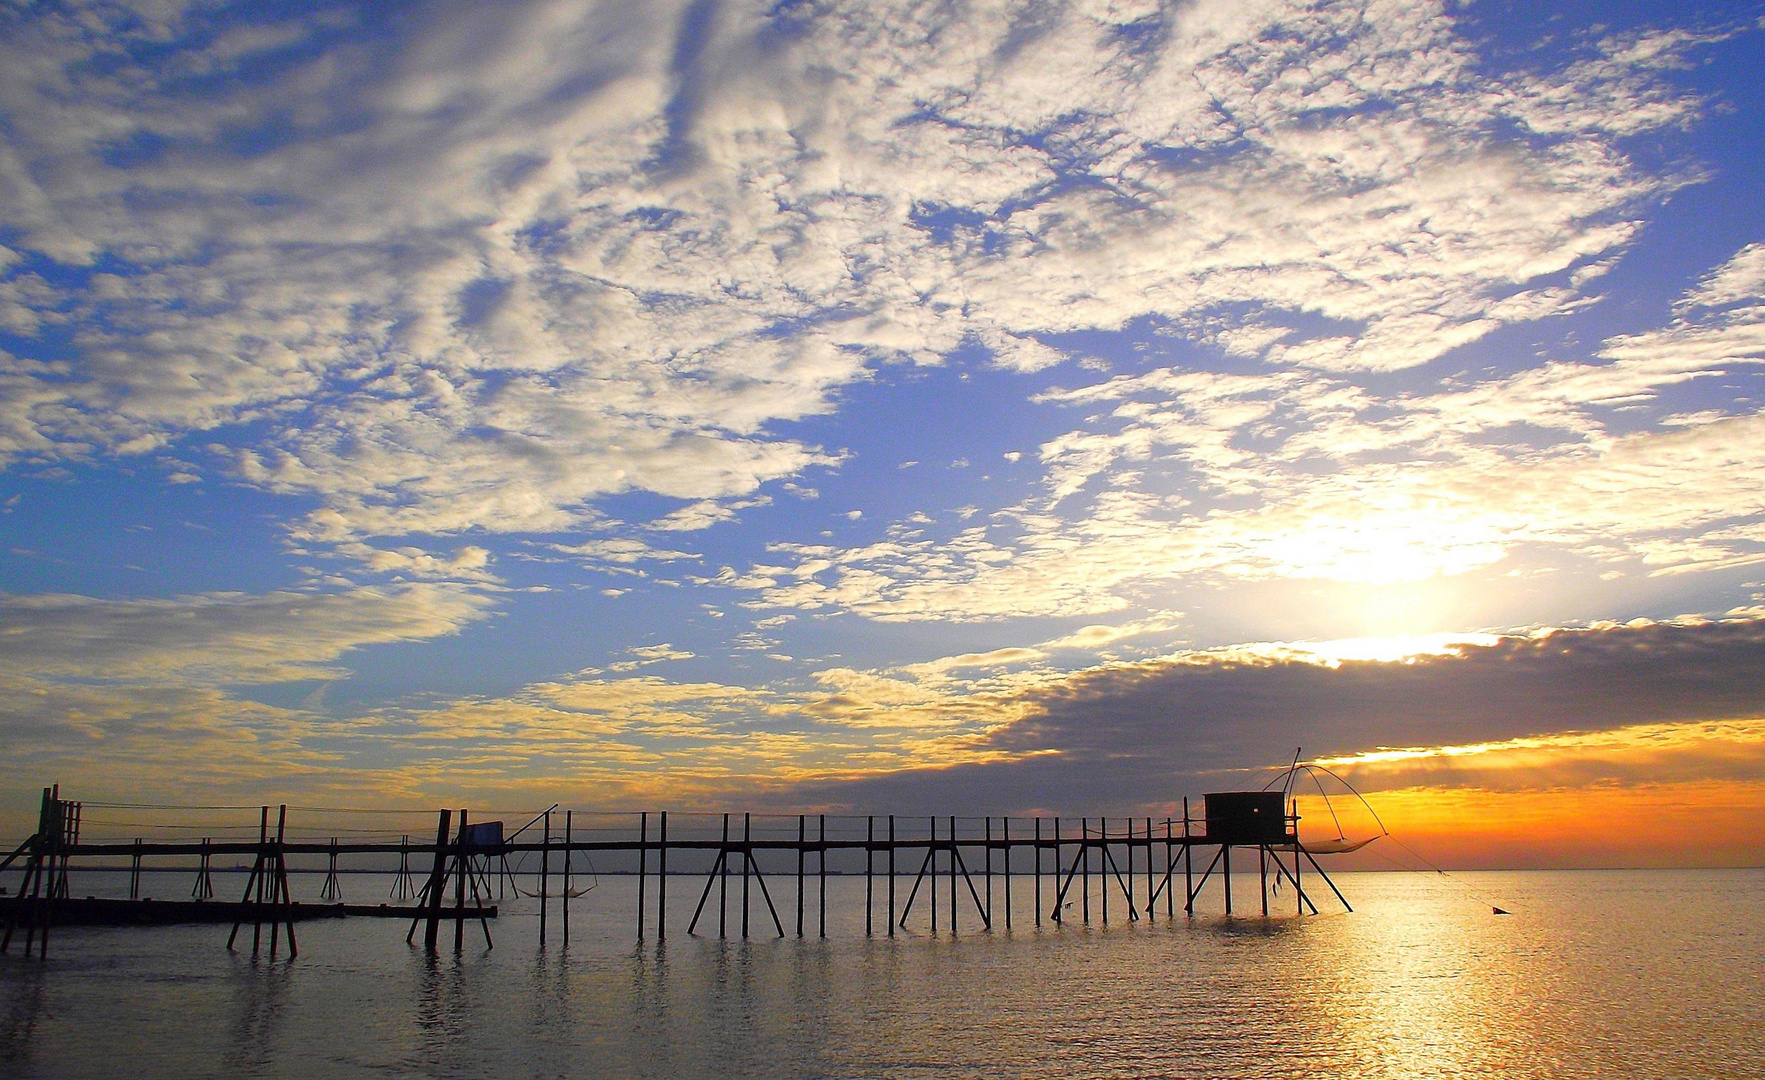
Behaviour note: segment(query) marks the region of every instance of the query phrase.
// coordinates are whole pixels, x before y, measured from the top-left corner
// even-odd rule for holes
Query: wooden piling
[[[1259,883],[1261,895],[1261,911],[1262,917],[1267,918],[1269,914],[1268,904],[1267,853],[1267,847],[1259,844]]]
[[[957,815],[950,814],[950,937],[957,935],[957,863],[963,858],[957,852]]]
[[[741,937],[745,940],[749,935],[749,922],[750,874],[752,853],[751,840],[751,813],[744,813],[742,891],[741,920]]]
[[[1165,845],[1167,856],[1167,871],[1165,878],[1167,884],[1165,890],[1167,902],[1167,918],[1174,918],[1174,900],[1173,891],[1168,884],[1174,873],[1174,848],[1172,844],[1172,825],[1167,814],[1165,823],[1166,831]]]
[[[888,905],[887,936],[893,938],[895,929],[895,904],[896,870],[895,858],[896,848],[895,816],[892,814],[888,816],[888,878],[887,891]]]
[[[796,936],[801,939],[804,934],[805,880],[805,865],[807,845],[806,838],[806,815],[799,814],[799,833],[797,849],[796,902]]]
[[[826,938],[826,857],[827,851],[826,840],[826,815],[822,813],[819,817],[819,837],[820,845],[817,863],[819,879],[818,893],[819,909],[819,937]]]
[[[1008,932],[1012,929],[1012,867],[1011,863],[1012,849],[1010,838],[1010,816],[1002,817],[1002,837],[1004,844],[1003,886],[1005,917],[1005,927]]]
[[[648,826],[648,812],[640,812],[639,863],[637,913],[637,937],[640,942],[644,941],[647,874]],[[565,858],[569,858],[567,845]]]
[[[1224,910],[1226,915],[1230,917],[1233,913],[1232,902],[1231,880],[1230,845],[1222,843],[1221,847],[1222,869],[1222,878],[1225,896]]]
[[[573,883],[573,811],[567,808],[566,813],[564,852],[565,859],[561,892],[562,944],[566,951],[569,945],[570,931],[569,905]],[[639,940],[642,940],[642,920],[641,883],[640,885],[640,899]]]
[[[551,834],[550,825],[550,809],[542,813],[543,825],[543,835],[541,843],[541,852],[542,856],[539,889],[540,910],[539,915],[539,944],[542,949],[547,942],[547,918],[549,902],[549,861]],[[463,831],[464,823],[463,817],[461,825]]]
[[[205,837],[202,841],[203,850],[200,859],[198,879],[193,887],[192,894],[193,898],[199,900],[207,900],[213,897],[214,893],[211,874],[210,838]]]
[[[1053,832],[1053,850],[1055,857],[1054,871],[1057,883],[1060,873],[1061,865],[1063,858],[1060,818],[1057,814],[1052,820]],[[1062,906],[1064,899],[1064,891],[1056,887],[1055,906],[1051,919],[1058,925],[1064,926],[1064,912]]]
[[[455,919],[454,949],[456,953],[462,952],[465,919],[467,866],[467,847],[468,813],[465,808],[460,808],[459,815],[456,850]],[[549,819],[548,815],[547,832],[547,842],[549,845]]]
[[[1135,823],[1133,817],[1124,817],[1124,824],[1126,832],[1125,849],[1126,868],[1125,873],[1125,880],[1121,882],[1129,920],[1134,921],[1137,914],[1133,893],[1135,858]]]
[[[657,942],[665,940],[666,930],[667,853],[668,849],[667,834],[667,811],[661,811],[659,824],[660,840],[657,892]]]
[[[935,936],[937,929],[937,891],[936,886],[937,872],[936,855],[937,851],[936,840],[936,816],[928,818],[929,837],[928,841],[927,858],[932,877],[930,912],[930,930]]]
[[[266,892],[269,854],[268,841],[268,805],[260,807],[260,834],[255,876],[256,880],[256,891],[257,917],[254,922],[253,949],[253,957],[257,956],[260,950],[262,922],[261,915]]]
[[[720,860],[721,867],[719,917],[719,939],[727,939],[727,898],[729,874],[728,860],[729,842],[729,813],[722,815],[722,834]]]
[[[281,881],[276,872],[276,849],[272,847],[270,857],[266,864],[266,874],[270,883],[270,894],[269,903],[274,910],[280,898]],[[276,957],[279,948],[280,922],[275,916],[273,910],[271,919],[270,956],[272,960]],[[286,816],[284,807],[278,821]],[[282,831],[279,826],[278,835]]]
[[[873,882],[874,850],[874,816],[867,816],[867,823],[865,853],[865,933],[867,938],[872,936]]]
[[[1188,796],[1183,797],[1183,851],[1186,895],[1185,912],[1187,916],[1193,917],[1193,898],[1194,890],[1192,880],[1192,852],[1193,846],[1190,840],[1190,814]]]
[[[950,911],[951,933],[953,937],[957,934],[958,924],[957,867],[958,859],[956,844],[956,817],[951,815],[949,821],[950,831],[949,864],[950,886]]]
[[[984,872],[986,907],[986,918],[990,923],[992,916],[993,893],[992,870],[992,820],[990,814],[985,818],[984,835],[984,849],[985,863]]]
[[[1082,869],[1081,876],[1082,922],[1088,926],[1090,919],[1089,886],[1091,855],[1091,848],[1089,842],[1088,818],[1082,818],[1080,852]]]
[[[1304,916],[1305,895],[1301,883],[1301,847],[1297,840],[1296,829],[1294,847],[1295,861],[1293,877],[1296,895],[1296,915]]]
[[[1155,846],[1152,817],[1148,816],[1145,820],[1146,837],[1147,896],[1146,913],[1149,917],[1149,923],[1154,913],[1156,895],[1153,885],[1156,874],[1153,858]]]
[[[1033,876],[1034,926],[1040,928],[1042,921],[1042,870],[1043,866],[1042,851],[1042,820],[1038,815],[1034,820],[1034,836],[1033,853],[1034,859]]]

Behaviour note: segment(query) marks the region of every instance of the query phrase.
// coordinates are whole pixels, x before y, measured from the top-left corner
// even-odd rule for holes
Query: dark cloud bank
[[[1379,747],[1449,745],[1656,723],[1725,719],[1765,714],[1765,619],[1561,630],[1544,637],[1506,637],[1495,644],[1401,662],[1344,662],[1335,668],[1294,660],[1256,661],[1226,657],[1154,662],[1083,673],[1037,695],[1037,711],[989,738],[991,749],[1043,755],[988,764],[900,772],[858,780],[806,785],[787,792],[791,800],[864,810],[922,808],[927,812],[1118,812],[1161,807],[1186,794],[1262,783],[1268,772],[1234,773],[1280,767],[1303,745],[1306,758],[1357,753]]]

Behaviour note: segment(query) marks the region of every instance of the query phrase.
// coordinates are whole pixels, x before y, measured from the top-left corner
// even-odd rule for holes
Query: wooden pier
[[[454,949],[463,949],[468,923],[476,921],[489,948],[493,893],[511,887],[539,898],[539,943],[544,947],[554,913],[566,945],[578,856],[601,859],[600,872],[636,875],[635,936],[663,940],[669,933],[668,889],[684,877],[698,893],[685,932],[723,937],[828,935],[828,876],[864,879],[864,933],[894,935],[920,919],[931,932],[956,934],[965,919],[978,930],[1013,929],[1013,899],[1029,896],[1033,926],[1080,924],[1121,919],[1194,917],[1203,889],[1216,875],[1222,880],[1225,915],[1233,915],[1232,852],[1255,852],[1260,917],[1271,917],[1271,892],[1288,882],[1295,916],[1318,912],[1307,879],[1322,881],[1345,909],[1348,903],[1298,836],[1298,818],[1283,792],[1210,793],[1199,817],[1183,799],[1181,817],[1022,817],[639,814],[585,814],[551,807],[506,834],[502,819],[480,820],[467,810],[439,810],[432,842],[385,838],[295,837],[285,807],[257,807],[256,836],[153,841],[81,838],[86,805],[44,788],[38,831],[0,862],[0,875],[17,865],[22,873],[17,890],[0,901],[0,954],[22,930],[25,953],[45,956],[52,926],[81,922],[232,921],[231,949],[248,923],[258,952],[267,926],[272,957],[285,929],[289,957],[296,955],[295,921],[357,914],[410,918],[409,943],[421,928],[425,950],[437,950],[443,925],[452,922]],[[392,875],[399,907],[341,904],[340,859]],[[67,880],[74,861],[130,874],[130,900],[74,900]],[[140,901],[140,875],[147,862],[194,873],[192,901]],[[297,904],[289,891],[289,859],[325,860],[324,904]],[[230,856],[252,860],[239,902],[215,902],[212,859]],[[790,907],[782,913],[770,883],[795,877]]]

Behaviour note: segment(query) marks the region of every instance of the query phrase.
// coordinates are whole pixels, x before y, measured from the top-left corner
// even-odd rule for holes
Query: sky
[[[1759,865],[1765,844],[1765,3],[808,2],[12,3],[0,13],[0,823],[20,833],[47,783],[84,798],[197,803],[297,799],[344,806],[462,805],[1162,815],[1190,794],[1261,785],[1299,751],[1359,788],[1396,834],[1452,865]]]

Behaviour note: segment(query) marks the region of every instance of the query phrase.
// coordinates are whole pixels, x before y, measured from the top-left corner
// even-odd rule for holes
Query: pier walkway
[[[1232,852],[1254,853],[1262,917],[1270,916],[1271,884],[1290,883],[1294,914],[1318,913],[1306,879],[1321,880],[1345,909],[1348,903],[1298,836],[1298,817],[1283,791],[1210,793],[1197,817],[1184,798],[1180,816],[1127,818],[769,815],[648,812],[608,814],[546,808],[510,830],[505,819],[450,808],[433,812],[433,840],[337,822],[383,814],[394,827],[415,822],[413,813],[294,807],[299,827],[290,825],[290,807],[176,807],[63,800],[58,787],[44,789],[38,831],[0,860],[0,879],[15,869],[17,886],[0,900],[1,954],[22,930],[25,951],[45,955],[52,927],[77,923],[233,922],[230,949],[247,923],[257,950],[268,925],[272,956],[285,928],[290,956],[296,955],[294,921],[362,915],[411,919],[408,942],[421,930],[425,949],[437,949],[443,924],[451,922],[455,949],[463,947],[467,924],[477,922],[489,947],[493,892],[511,889],[540,898],[540,943],[554,918],[567,943],[570,899],[585,871],[637,876],[636,936],[667,938],[667,892],[685,877],[698,896],[685,933],[725,936],[827,934],[827,877],[863,877],[865,933],[893,935],[916,918],[955,933],[961,919],[991,930],[997,914],[1011,929],[1013,888],[1032,892],[1034,924],[1093,921],[1126,918],[1194,916],[1197,897],[1216,874],[1223,880],[1225,914],[1232,915]],[[341,872],[391,873],[398,905],[342,905]],[[72,897],[68,874],[77,867],[130,874],[129,900]],[[190,872],[192,900],[144,902],[138,894],[143,866]],[[325,866],[324,904],[296,904],[287,885],[290,860]],[[214,859],[250,859],[248,880],[238,903],[214,901]],[[91,836],[91,821],[184,833],[179,840]],[[781,912],[767,882],[795,877],[793,908]],[[131,820],[87,819],[87,807],[135,814]],[[208,834],[204,814],[228,819]],[[249,810],[257,822],[242,826],[240,814]]]

